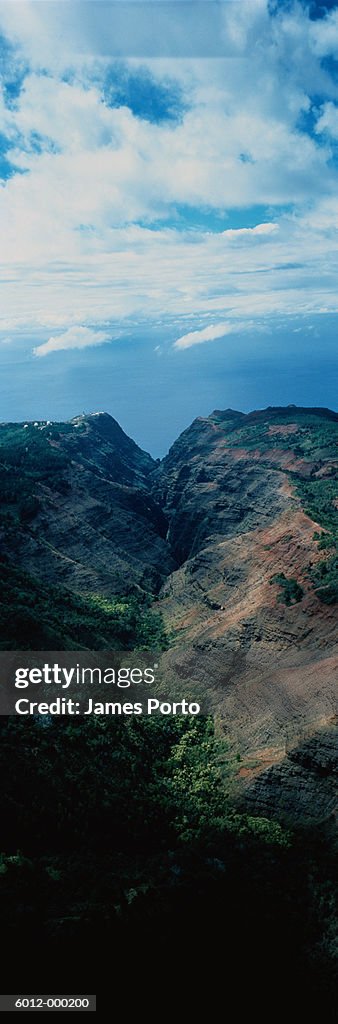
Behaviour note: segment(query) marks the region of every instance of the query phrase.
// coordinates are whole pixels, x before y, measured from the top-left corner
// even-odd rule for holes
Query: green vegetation
[[[338,600],[338,554],[326,560],[320,562],[311,568],[311,579],[315,589],[316,594],[323,603],[330,604],[335,604]]]
[[[322,532],[320,534],[316,530],[313,535],[314,540],[318,541],[318,549],[321,550],[337,549],[337,541],[331,534]]]
[[[312,480],[297,480],[296,489],[302,503],[305,512],[313,519],[321,524],[328,532],[321,532],[315,531],[313,539],[317,544],[319,550],[325,550],[333,554],[326,559],[312,566],[310,570],[310,578],[318,598],[326,604],[335,604],[338,600],[338,558],[336,553],[338,541],[337,488],[337,477],[333,476]]]
[[[0,525],[10,529],[31,521],[40,509],[39,500],[35,493],[36,485],[43,484],[54,486],[61,494],[68,490],[67,473],[67,459],[59,449],[46,442],[54,439],[55,428],[47,427],[40,429],[30,424],[25,427],[21,425],[7,424],[1,425],[0,434]]]
[[[139,941],[149,941],[152,962],[154,944],[165,934],[176,955],[181,932],[185,942],[209,946],[224,926],[223,955],[231,962],[254,929],[255,943],[250,949],[250,963],[263,957],[265,967],[284,957],[299,974],[305,966],[311,983],[327,985],[331,975],[334,880],[334,857],[319,838],[310,834],[297,838],[273,822],[233,811],[229,797],[233,767],[218,729],[210,719],[169,719],[165,721],[140,719],[112,722],[106,719],[78,723],[1,720],[0,777],[7,782],[2,800],[2,850],[0,873],[3,944],[10,948],[56,949],[63,962],[70,949],[85,957],[92,974],[96,948],[101,963],[122,945],[128,959]]]
[[[338,423],[335,419],[289,407],[283,410],[271,410],[241,425],[236,420],[229,422],[215,418],[215,422],[224,428],[226,443],[231,447],[244,447],[251,451],[258,449],[266,456],[266,464],[275,469],[273,461],[269,462],[269,452],[276,449],[287,452],[293,452],[297,459],[301,459],[305,467],[310,463],[309,475],[304,476],[301,470],[284,470],[288,474],[305,513],[324,528],[321,533],[315,530],[313,540],[318,543],[319,550],[332,550],[332,556],[311,568],[309,576],[319,599],[328,605],[338,601],[338,569],[336,553],[338,542],[338,526],[337,505],[338,483],[337,463],[338,457]],[[282,574],[280,579],[273,577],[271,582],[279,582],[284,590],[278,599],[290,605],[302,599],[302,591],[296,580],[285,581]],[[290,432],[274,432],[274,427],[281,428],[294,423],[294,430]]]
[[[238,420],[229,425],[226,421],[219,420],[219,425],[224,426],[227,444],[233,447],[245,447],[252,451],[256,447],[265,452],[275,448],[288,451],[293,450],[297,456],[310,461],[323,461],[337,457],[338,431],[338,421],[291,407],[283,410],[268,410],[255,419],[249,419],[242,425],[238,425]],[[296,425],[294,431],[282,432],[273,432],[273,427],[284,427],[292,424]]]
[[[148,930],[150,960],[154,944],[166,933],[170,952],[176,952],[180,934],[202,944],[224,931],[224,962],[236,962],[246,946],[250,957],[267,972],[287,958],[296,979],[305,978],[307,989],[322,993],[323,1004],[332,983],[335,871],[335,849],[315,832],[287,831],[277,822],[239,812],[232,800],[234,774],[240,767],[240,754],[230,759],[219,723],[200,718],[110,720],[101,717],[87,721],[1,719],[0,774],[3,783],[0,876],[3,946],[33,948],[57,949],[57,962],[64,962],[66,950],[85,956],[90,967],[95,947],[113,963],[117,945],[122,945],[131,961],[137,935],[143,943]],[[100,649],[165,648],[168,644],[161,618],[143,595],[107,598],[97,594],[77,595],[65,589],[47,585],[3,560],[0,564],[0,628],[2,649]],[[28,527],[39,511],[39,485],[68,491],[67,460],[54,445],[69,426],[60,424],[43,428],[7,425],[0,430],[0,526],[14,537],[18,528]],[[333,457],[338,424],[293,411],[241,427],[219,419],[227,434],[227,443],[265,450],[292,447],[298,456],[319,464]],[[327,557],[309,571],[319,597],[327,603],[337,599],[337,570],[333,474],[306,479],[290,474],[304,507],[324,529],[313,540]],[[282,588],[277,599],[289,606],[302,600],[303,590],[297,580],[280,573],[270,579]],[[297,422],[300,428],[291,435],[268,434],[270,422]]]
[[[108,599],[96,594],[80,596],[62,588],[47,586],[28,574],[15,569],[6,562],[0,562],[0,649],[52,650],[93,649],[121,649],[142,648],[164,649],[167,643],[161,616],[150,609],[149,602],[142,594],[140,598],[133,597]]]
[[[337,520],[337,508],[334,506],[337,499],[337,479],[334,477],[323,477],[319,479],[295,479],[296,490],[301,500],[305,513],[329,531],[337,531],[338,527]]]
[[[281,586],[282,590],[277,599],[281,603],[283,603],[289,606],[301,601],[304,594],[303,589],[295,578],[286,578],[283,572],[279,574],[275,574],[270,580],[270,584],[276,583]]]

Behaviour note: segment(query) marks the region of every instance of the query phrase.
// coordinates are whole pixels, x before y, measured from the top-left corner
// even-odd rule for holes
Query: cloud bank
[[[82,349],[91,346],[98,345],[111,340],[111,336],[103,331],[98,331],[82,326],[73,326],[60,335],[50,337],[46,342],[34,348],[32,353],[37,357],[43,357],[53,352],[71,349]]]
[[[35,348],[35,356],[103,343],[126,322],[177,321],[177,350],[212,339],[200,336],[205,330],[240,329],[246,319],[338,310],[337,290],[338,256],[338,81],[332,57],[338,55],[338,9],[313,19],[305,4],[271,5],[266,0],[208,5],[212,22],[203,59],[199,59],[206,28],[195,12],[193,55],[166,56],[162,49],[156,61],[148,55],[156,49],[156,30],[145,55],[113,59],[111,47],[119,5],[26,3],[0,4],[0,31],[3,35],[3,70],[0,97],[0,275],[3,286],[0,327],[5,336],[45,327],[47,340]],[[206,318],[214,326],[186,332],[187,317],[193,328]],[[221,41],[222,57],[211,59],[216,38]],[[182,23],[176,22],[170,39],[181,39]],[[172,4],[172,18],[179,6]]]
[[[239,324],[220,323],[188,333],[177,339],[173,345],[173,348],[180,350],[190,348],[196,345],[202,344],[208,341],[212,341],[223,337],[231,333],[237,332],[247,325]]]

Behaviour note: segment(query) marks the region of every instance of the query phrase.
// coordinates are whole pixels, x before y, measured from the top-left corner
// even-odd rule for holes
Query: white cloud
[[[50,337],[46,342],[34,348],[33,352],[36,357],[44,357],[52,352],[69,349],[82,349],[86,347],[101,344],[111,340],[111,336],[105,332],[101,331],[97,331],[83,326],[78,326],[67,329],[63,334]]]
[[[186,318],[218,317],[232,330],[247,317],[336,308],[338,206],[337,201],[337,172],[332,161],[331,139],[337,136],[338,86],[319,58],[335,47],[336,13],[313,22],[302,4],[282,6],[274,17],[265,0],[222,5],[224,39],[231,43],[233,59],[130,61],[134,73],[144,63],[156,82],[176,77],[187,105],[181,120],[156,124],[135,116],[125,105],[111,110],[103,100],[100,82],[108,64],[107,41],[112,38],[114,5],[86,5],[70,4],[27,3],[0,4],[0,23],[13,42],[20,44],[20,60],[27,59],[31,65],[22,90],[10,110],[0,98],[0,131],[13,140],[9,156],[23,173],[17,173],[0,188],[0,268],[5,286],[2,307],[3,330],[19,332],[26,326],[61,332],[35,348],[38,356],[54,350],[100,343],[109,337],[90,341],[90,335],[102,333],[102,324],[125,319],[183,318],[186,329]],[[317,117],[317,131],[311,135],[301,128],[303,113]],[[204,231],[193,226],[197,208],[210,217],[210,227]],[[180,220],[182,206],[191,211],[191,228]],[[229,228],[217,223],[218,213],[229,217]],[[158,227],[165,217],[172,227]]]
[[[338,106],[335,106],[332,102],[328,102],[321,107],[320,115],[316,124],[316,130],[317,134],[326,133],[336,140],[338,137]]]
[[[310,27],[310,42],[314,52],[317,56],[322,57],[330,55],[336,55],[338,52],[338,12],[335,7],[333,10],[327,13],[325,18],[314,20]]]
[[[222,233],[225,238],[232,239],[247,238],[261,236],[268,236],[279,230],[278,229],[278,224],[271,222],[268,222],[259,224],[252,228],[227,229]]]
[[[183,350],[193,346],[224,337],[225,336],[232,333],[238,332],[248,327],[247,323],[230,324],[232,323],[219,323],[184,335],[177,339],[173,345],[173,348]]]
[[[69,152],[77,152],[82,149],[94,150],[98,147],[114,143],[114,114],[102,103],[100,92],[92,85],[85,88],[75,81],[71,83],[61,81],[56,77],[31,73],[25,79],[18,107],[12,114],[13,125],[27,138],[32,131],[43,136],[50,137],[61,150]],[[31,159],[27,158],[27,166],[31,164]]]

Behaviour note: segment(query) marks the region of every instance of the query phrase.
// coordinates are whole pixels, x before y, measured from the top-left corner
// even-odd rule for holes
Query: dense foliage
[[[211,943],[223,928],[222,952],[229,966],[241,943],[243,964],[259,965],[263,956],[265,970],[273,969],[276,957],[300,978],[304,975],[326,996],[333,979],[334,855],[319,837],[308,835],[299,840],[274,823],[240,814],[230,807],[232,766],[219,730],[209,719],[135,719],[126,721],[92,720],[80,723],[3,720],[1,725],[0,777],[7,780],[2,802],[2,853],[0,871],[3,937],[7,947],[34,949],[47,943],[48,950],[60,948],[62,963],[71,945],[95,973],[95,967],[123,942],[125,950],[137,948],[139,932],[157,945],[164,937],[178,949],[182,927],[188,944]],[[254,931],[255,943],[247,950],[245,937]]]
[[[311,578],[317,595],[325,604],[334,604],[338,602],[338,555],[336,554],[319,562],[311,568]]]
[[[167,644],[160,615],[150,609],[148,599],[143,594],[138,600],[132,596],[107,599],[97,594],[77,595],[64,588],[47,586],[28,574],[15,569],[8,563],[0,561],[0,649],[64,650],[99,649],[162,648]]]
[[[68,487],[67,476],[67,458],[58,448],[47,442],[54,440],[55,430],[52,426],[41,428],[28,425],[7,424],[1,426],[0,435],[0,525],[8,530],[15,529],[18,525],[28,523],[35,517],[40,507],[38,498],[35,492],[37,484],[46,484],[54,487],[61,493],[66,492]]]
[[[288,606],[297,603],[302,599],[304,592],[297,580],[293,577],[287,578],[284,573],[278,573],[273,576],[270,581],[270,584],[275,583],[281,587],[281,591],[277,599],[278,602],[284,603]]]
[[[1,941],[8,954],[8,965],[31,971],[36,949],[46,947],[55,991],[55,953],[65,975],[68,956],[73,983],[73,949],[79,964],[81,985],[84,970],[113,969],[119,947],[128,960],[146,942],[152,964],[155,947],[164,948],[166,966],[173,959],[184,965],[191,947],[196,959],[208,946],[215,962],[220,953],[227,986],[229,972],[241,966],[246,980],[250,963],[256,985],[276,976],[277,969],[313,999],[319,996],[322,1019],[331,1020],[334,979],[334,898],[336,882],[336,845],[313,831],[286,832],[278,823],[238,812],[233,801],[234,763],[227,752],[220,723],[205,719],[160,719],[62,721],[1,719],[0,776],[3,785],[0,884],[2,910]],[[2,649],[97,649],[164,648],[167,644],[161,620],[144,595],[108,599],[96,594],[79,595],[47,585],[3,560],[0,564],[0,632]],[[58,491],[67,490],[67,461],[50,441],[56,442],[63,425],[25,428],[9,425],[0,431],[0,527],[9,533],[28,526],[40,510],[35,484],[54,484]],[[321,600],[337,600],[337,576],[334,469],[330,475],[305,479],[294,472],[290,476],[305,509],[324,529],[312,541],[323,553],[323,560],[311,569],[313,583]],[[290,410],[282,422],[300,421],[294,436],[268,435],[269,424],[259,421],[240,427],[236,418],[227,424],[227,444],[290,448],[319,467],[333,456],[338,424]],[[281,574],[271,579],[280,585],[279,599],[289,605],[302,599],[302,589],[297,580]]]

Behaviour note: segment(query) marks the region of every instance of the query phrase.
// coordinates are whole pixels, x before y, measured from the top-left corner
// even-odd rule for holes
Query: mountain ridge
[[[139,558],[144,566],[159,564],[157,580],[152,572],[148,591],[156,590],[166,576],[205,544],[210,536],[239,535],[272,517],[271,501],[276,514],[288,505],[291,488],[293,503],[300,497],[299,505],[313,504],[310,514],[318,530],[331,530],[330,507],[334,515],[333,499],[328,492],[326,515],[317,515],[315,490],[329,492],[337,467],[334,426],[338,416],[333,410],[290,405],[245,413],[234,410],[215,410],[207,417],[197,417],[180,435],[162,460],[155,460],[126,435],[116,420],[109,413],[99,412],[79,415],[66,422],[39,421],[0,424],[0,448],[2,480],[2,532],[0,536],[3,546],[13,538],[13,530],[26,533],[28,549],[43,540],[51,547],[48,532],[53,513],[59,524],[68,511],[73,517],[74,532],[80,514],[80,528],[89,530],[88,553],[94,540],[92,529],[116,550],[122,548],[127,561]],[[70,521],[60,538],[66,549],[73,535]],[[136,549],[133,543],[133,531],[138,522]],[[39,573],[43,562],[42,555],[35,567]],[[296,491],[303,486],[304,500]],[[138,574],[130,570],[131,582]],[[20,554],[26,561],[28,552]],[[111,586],[111,574],[106,586]]]
[[[261,420],[266,414],[288,416],[292,411],[297,414],[313,415],[333,421],[338,423],[338,412],[327,407],[313,406],[299,406],[291,404],[285,406],[269,406],[262,409],[257,409],[246,413],[240,410],[234,410],[229,407],[224,410],[214,409],[206,416],[198,416],[180,433],[179,438],[196,423],[211,420],[217,416],[224,420],[236,418],[252,422]],[[97,424],[104,423],[112,425],[115,436],[124,446],[127,441],[135,449],[142,453],[154,463],[162,462],[178,439],[177,437],[170,446],[167,453],[161,459],[152,457],[151,453],[147,452],[127,434],[113,415],[103,410],[95,410],[90,413],[77,414],[64,421],[50,420],[0,421],[0,429],[4,427],[35,426],[42,428],[52,425],[61,425],[65,424],[79,426],[88,422],[92,425],[96,419]]]
[[[220,716],[229,741],[241,758],[241,786],[258,809],[272,807],[281,775],[272,767],[282,763],[294,787],[301,775],[285,748],[301,743],[308,730],[324,739],[323,730],[332,729],[337,713],[335,678],[337,659],[337,531],[338,415],[330,410],[289,406],[246,413],[227,410],[196,418],[158,463],[140,449],[108,413],[84,414],[65,423],[0,424],[0,556],[6,575],[19,569],[33,580],[39,614],[43,617],[44,601],[59,587],[52,633],[54,650],[57,646],[55,632],[62,620],[62,602],[72,608],[68,621],[84,614],[80,632],[68,631],[66,643],[94,647],[96,621],[98,646],[109,647],[109,615],[118,616],[118,600],[134,601],[160,612],[170,644],[161,657],[169,687],[192,681],[201,694],[208,692],[212,710]],[[3,643],[28,643],[42,648],[41,630],[34,633],[34,608],[28,630],[24,606],[29,600],[29,583],[9,579],[9,594],[25,594],[10,620],[5,598],[1,604]],[[311,813],[311,786],[304,785],[305,816]],[[329,785],[326,807],[331,809],[333,796]],[[95,617],[99,607],[104,609],[100,619]]]

